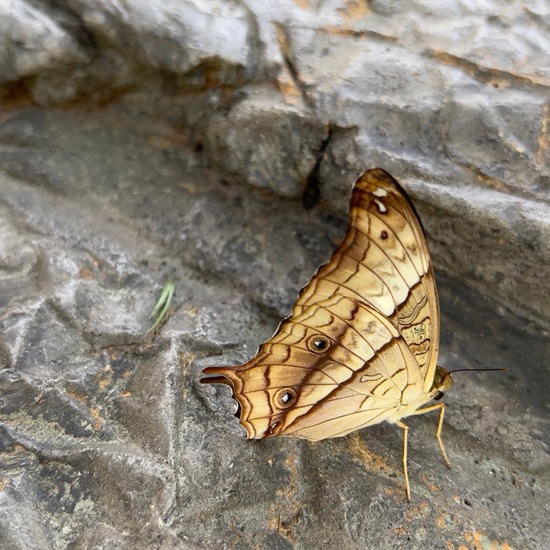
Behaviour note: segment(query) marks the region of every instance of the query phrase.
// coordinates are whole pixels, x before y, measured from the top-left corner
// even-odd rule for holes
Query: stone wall
[[[547,372],[550,347],[550,7],[544,1],[426,2],[339,0],[194,0],[7,0],[0,7],[0,548],[320,548],[338,545],[344,548],[541,548],[547,541],[548,466]],[[410,193],[426,229],[438,278],[442,313],[441,363],[447,367],[505,367],[509,372],[456,375],[456,386],[449,394],[444,436],[453,470],[443,468],[430,418],[411,419],[410,466],[412,504],[405,503],[401,469],[401,434],[392,427],[375,426],[346,438],[314,444],[289,438],[248,443],[231,412],[235,406],[225,391],[197,385],[203,366],[243,361],[268,337],[318,265],[327,259],[345,227],[350,187],[360,172],[378,165],[393,174]],[[169,321],[155,337],[146,335],[150,312],[167,277],[176,281],[176,294]]]

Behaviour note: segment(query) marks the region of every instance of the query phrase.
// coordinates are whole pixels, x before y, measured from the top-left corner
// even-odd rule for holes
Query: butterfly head
[[[453,385],[453,380],[450,372],[447,371],[443,368],[437,365],[435,374],[434,379],[430,392],[432,399],[436,400],[440,400],[444,395]]]

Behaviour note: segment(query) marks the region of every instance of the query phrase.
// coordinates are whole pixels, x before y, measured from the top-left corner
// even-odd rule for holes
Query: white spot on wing
[[[387,194],[388,194],[386,190],[382,188],[377,188],[371,193],[376,197],[383,198],[387,196]]]
[[[374,199],[374,201],[378,208],[381,213],[383,213],[387,212],[387,208],[383,203],[383,202],[378,199]]]

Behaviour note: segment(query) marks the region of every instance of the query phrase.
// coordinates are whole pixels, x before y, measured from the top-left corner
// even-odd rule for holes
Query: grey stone
[[[0,84],[4,84],[51,70],[60,69],[81,65],[89,61],[89,57],[85,51],[61,22],[57,22],[49,11],[44,11],[44,6],[35,6],[24,0],[11,0],[0,4]]]
[[[548,106],[548,8],[544,2],[364,2],[163,2],[73,0],[50,2],[14,0],[0,7],[0,488],[0,547],[5,548],[410,548],[544,548],[548,543],[545,510],[550,494],[548,399],[550,222]],[[227,389],[198,384],[204,366],[245,361],[290,309],[298,291],[331,252],[344,231],[350,185],[363,169],[379,165],[393,173],[410,193],[426,227],[437,273],[442,313],[441,364],[447,368],[509,368],[507,372],[455,373],[455,387],[445,396],[447,407],[443,436],[453,469],[446,470],[434,436],[436,418],[410,418],[409,470],[413,503],[405,503],[401,464],[401,430],[381,424],[344,438],[314,444],[292,438],[246,442]],[[154,302],[167,278],[175,280],[176,292],[170,317],[157,335],[146,335]],[[321,201],[306,212],[299,200],[313,174],[320,187]]]
[[[153,3],[142,0],[124,0],[116,3],[108,0],[93,2],[86,0],[68,0],[67,5],[82,18],[83,25],[99,39],[103,40],[118,48],[123,48],[129,56],[139,58],[141,63],[159,69],[185,73],[204,63],[215,60],[233,67],[246,67],[249,52],[248,36],[249,31],[246,10],[235,4],[231,5],[210,0],[167,1],[160,3]]]
[[[302,192],[303,184],[315,163],[314,146],[319,146],[327,134],[327,126],[311,118],[307,110],[286,104],[282,95],[278,96],[271,91],[267,93],[253,93],[244,98],[228,112],[222,111],[211,117],[208,123],[208,130],[205,136],[208,146],[214,150],[213,161],[235,178],[243,178],[252,185],[264,188],[271,188],[283,196],[298,197]],[[271,160],[268,165],[262,160],[269,156]]]

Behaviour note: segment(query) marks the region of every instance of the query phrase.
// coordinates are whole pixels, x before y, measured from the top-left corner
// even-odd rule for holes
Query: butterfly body
[[[357,181],[351,194],[350,223],[344,239],[328,263],[320,268],[300,294],[290,316],[283,320],[272,338],[261,346],[254,358],[242,365],[231,367],[209,367],[203,372],[214,377],[202,381],[229,383],[239,404],[240,421],[250,438],[258,439],[278,435],[292,435],[313,440],[342,436],[359,429],[384,421],[397,424],[405,430],[404,464],[406,469],[406,427],[402,422],[402,418],[436,408],[442,410],[437,437],[446,459],[440,438],[443,404],[438,404],[424,409],[420,407],[450,387],[452,380],[445,370],[436,366],[439,343],[439,304],[426,239],[414,207],[398,183],[382,169],[365,172]]]

